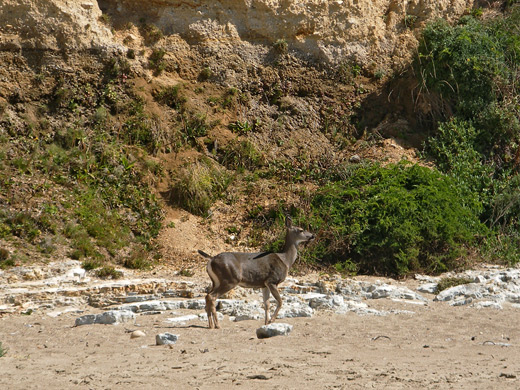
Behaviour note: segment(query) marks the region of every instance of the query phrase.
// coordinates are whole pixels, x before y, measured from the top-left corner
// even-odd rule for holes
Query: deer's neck
[[[298,255],[297,246],[294,244],[286,241],[283,252],[285,258],[284,261],[287,265],[289,268],[293,265],[296,260]]]

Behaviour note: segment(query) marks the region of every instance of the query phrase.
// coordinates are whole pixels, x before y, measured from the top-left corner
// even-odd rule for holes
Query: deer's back
[[[260,253],[225,252],[214,257],[212,261],[212,269],[219,277],[233,282],[243,287],[262,288],[266,286],[266,283],[278,284],[285,280],[288,270],[286,266],[277,254],[269,254],[257,259],[254,258]]]

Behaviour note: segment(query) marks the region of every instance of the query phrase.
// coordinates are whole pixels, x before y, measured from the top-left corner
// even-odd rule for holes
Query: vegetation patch
[[[179,171],[171,190],[172,198],[176,204],[194,214],[203,216],[207,216],[211,207],[216,200],[223,197],[232,179],[231,175],[208,159],[203,159],[187,165]]]
[[[514,264],[519,261],[520,199],[517,189],[520,167],[520,92],[517,87],[520,77],[520,7],[514,5],[505,16],[492,19],[480,19],[478,14],[464,17],[455,26],[439,21],[429,24],[424,31],[416,64],[423,90],[440,97],[437,108],[437,129],[426,142],[426,153],[433,158],[439,169],[453,178],[464,196],[463,200],[493,232],[483,244],[483,253],[491,259],[507,264]]]
[[[324,262],[335,264],[350,271],[357,269],[362,273],[397,275],[404,275],[415,271],[437,273],[458,267],[462,258],[467,254],[466,248],[474,243],[477,237],[487,232],[471,208],[467,207],[453,179],[431,169],[408,163],[402,163],[385,167],[374,164],[353,167],[348,178],[322,186],[312,198],[309,225],[318,233],[319,241],[311,248],[312,256]]]
[[[7,348],[3,346],[2,342],[0,342],[0,357],[2,357],[6,355],[8,350]]]

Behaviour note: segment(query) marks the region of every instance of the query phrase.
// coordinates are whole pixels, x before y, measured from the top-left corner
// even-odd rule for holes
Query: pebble
[[[130,338],[133,339],[143,337],[147,336],[146,335],[143,331],[138,330],[131,332]]]

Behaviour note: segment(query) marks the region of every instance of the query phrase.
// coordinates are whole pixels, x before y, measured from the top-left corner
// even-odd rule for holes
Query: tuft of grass
[[[200,81],[206,81],[213,77],[213,71],[208,67],[204,67],[199,74],[198,79]]]
[[[284,39],[278,39],[273,43],[273,47],[277,53],[282,54],[286,54],[288,51],[288,44],[286,40]]]
[[[86,270],[87,271],[99,268],[102,266],[102,262],[98,259],[87,259],[82,262],[82,268]]]
[[[225,192],[231,181],[231,176],[224,170],[220,168],[207,159],[190,164],[180,170],[171,190],[173,199],[179,206],[196,215],[207,216],[210,208],[216,200],[224,196]]]
[[[182,87],[179,83],[177,85],[165,87],[161,89],[161,90],[154,94],[155,99],[159,102],[165,104],[174,109],[179,109],[185,104],[187,100],[185,96],[180,93]]]
[[[146,270],[151,268],[152,264],[148,257],[148,254],[142,249],[134,250],[128,257],[123,260],[123,266],[127,268],[132,269]]]
[[[194,276],[195,273],[192,270],[183,268],[179,271],[179,275],[186,277],[190,277]]]
[[[265,156],[255,148],[255,147],[250,141],[246,140],[240,141],[235,139],[219,151],[219,155],[221,156],[221,164],[230,169],[241,170],[247,169],[248,170],[253,170],[262,167],[265,163]]]
[[[97,275],[95,276],[105,279],[119,279],[123,277],[123,273],[122,272],[117,270],[112,266],[103,266],[103,267],[97,270],[95,274]]]
[[[0,342],[0,357],[2,357],[6,355],[8,350],[8,349],[3,346],[2,342]]]

